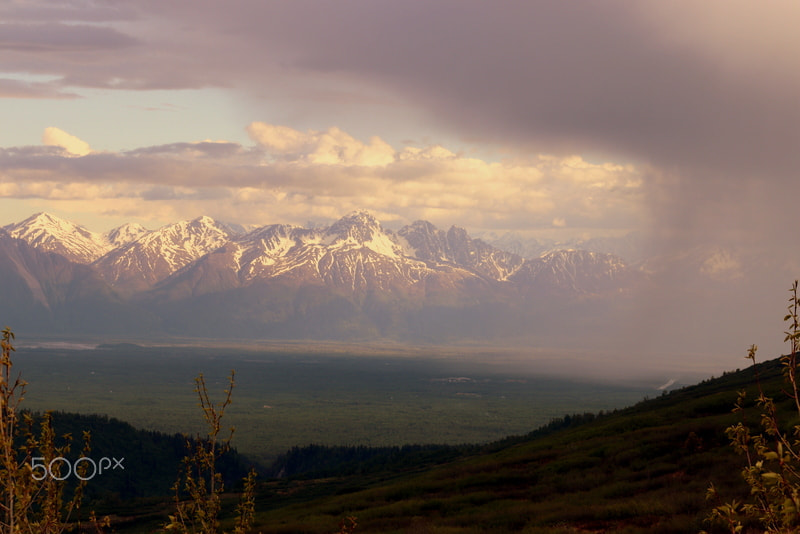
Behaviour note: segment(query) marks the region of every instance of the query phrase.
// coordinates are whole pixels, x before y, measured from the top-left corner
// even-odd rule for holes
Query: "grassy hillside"
[[[460,457],[443,465],[399,473],[386,471],[345,477],[310,480],[281,480],[264,483],[258,503],[258,530],[267,533],[330,533],[340,517],[357,516],[359,533],[427,532],[438,533],[521,532],[649,532],[694,532],[711,526],[702,522],[712,504],[705,501],[706,489],[712,480],[726,499],[746,496],[748,489],[739,476],[743,458],[733,452],[723,431],[740,417],[731,413],[739,390],[756,391],[752,368],[695,385],[600,417],[566,417],[530,435],[508,439]],[[782,382],[779,361],[760,364],[760,376],[768,392],[779,393]],[[758,422],[757,412],[746,413],[749,422]]]

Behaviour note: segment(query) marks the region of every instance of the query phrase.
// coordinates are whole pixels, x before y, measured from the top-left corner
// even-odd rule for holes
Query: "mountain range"
[[[641,232],[633,231],[614,236],[578,236],[566,239],[556,239],[527,235],[523,232],[510,231],[502,232],[484,231],[475,236],[496,247],[517,254],[525,258],[537,258],[550,251],[557,250],[573,249],[607,253],[619,256],[630,262],[639,262],[646,259],[646,249],[644,236]]]
[[[312,228],[278,224],[248,229],[203,216],[150,231],[137,224],[127,224],[101,234],[43,212],[0,229],[0,296],[6,304],[6,323],[21,323],[18,329],[43,333],[66,332],[123,335],[178,335],[261,338],[393,339],[423,341],[507,337],[548,325],[547,318],[593,302],[621,299],[647,275],[613,254],[576,250],[552,250],[535,258],[525,258],[469,236],[465,229],[454,226],[445,231],[421,220],[394,231],[388,230],[367,211],[355,211],[326,227]]]

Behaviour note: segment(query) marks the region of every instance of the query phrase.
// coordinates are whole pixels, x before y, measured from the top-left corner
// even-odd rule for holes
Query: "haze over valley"
[[[47,213],[36,214],[0,229],[3,274],[0,289],[17,313],[17,329],[28,336],[122,338],[144,342],[174,338],[249,340],[325,340],[419,344],[490,345],[532,353],[543,349],[573,351],[601,353],[619,340],[621,360],[604,362],[607,375],[636,361],[642,373],[656,368],[698,373],[713,368],[652,361],[654,353],[643,348],[629,358],[622,357],[637,326],[636,307],[645,294],[659,295],[665,270],[659,257],[631,261],[612,253],[539,244],[539,256],[527,257],[499,248],[508,242],[498,238],[495,246],[454,225],[443,230],[422,219],[390,231],[367,210],[349,213],[330,225],[307,227],[279,223],[249,228],[203,216],[150,230],[138,224],[124,224],[102,234]],[[684,283],[693,289],[705,282],[719,284],[717,292],[735,289],[734,281],[713,279],[720,252],[714,249],[671,260],[670,269],[680,268],[685,274]],[[609,248],[633,241],[630,236],[603,241]]]

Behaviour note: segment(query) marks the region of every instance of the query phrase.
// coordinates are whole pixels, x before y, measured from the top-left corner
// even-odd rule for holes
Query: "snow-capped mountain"
[[[143,290],[166,278],[174,272],[227,243],[233,236],[229,227],[203,215],[191,221],[183,221],[166,226],[151,232],[139,232],[139,237],[112,250],[93,263],[94,267],[107,282],[126,293]],[[128,230],[128,235],[137,231],[135,227]]]
[[[110,251],[114,247],[108,241],[103,234],[92,232],[81,226],[47,213],[38,213],[20,222],[8,225],[4,228],[12,237],[24,240],[37,249],[48,252],[55,252],[76,263],[90,263]]]
[[[191,264],[160,285],[161,289],[173,291],[175,287],[182,287],[181,293],[200,294],[219,290],[222,283],[228,287],[239,287],[270,280],[293,286],[308,285],[324,286],[355,294],[362,294],[367,291],[408,294],[425,293],[425,285],[435,279],[448,278],[451,282],[476,274],[457,266],[438,264],[418,258],[403,237],[383,228],[377,220],[367,212],[359,211],[346,216],[329,227],[309,229],[286,225],[267,226],[233,239],[223,247]]]
[[[204,216],[149,231],[136,224],[124,225],[102,235],[43,214],[8,227],[31,250],[55,252],[81,265],[83,276],[90,279],[101,308],[147,315],[136,324],[152,324],[153,320],[167,333],[207,335],[211,328],[246,337],[408,337],[427,340],[504,335],[530,330],[529,322],[557,299],[565,302],[588,295],[616,295],[639,280],[641,274],[614,255],[579,251],[558,251],[530,260],[470,237],[465,229],[454,227],[444,231],[425,221],[417,221],[394,232],[383,227],[369,212],[356,210],[327,227],[306,228],[278,223],[247,231]],[[33,289],[53,287],[54,270],[15,270],[32,292],[28,298],[43,305],[54,301]],[[105,313],[104,321],[113,321],[113,314]],[[61,299],[68,306],[73,297]]]
[[[438,229],[426,221],[418,221],[401,229],[398,233],[408,244],[416,257],[430,264],[444,263],[467,268],[491,280],[505,280],[522,266],[524,259],[518,255],[498,249],[480,240],[470,238],[465,229],[453,226],[446,232]]]
[[[108,232],[105,236],[106,241],[114,248],[119,248],[138,239],[151,232],[138,223],[126,223]]]
[[[529,236],[519,232],[484,232],[478,236],[487,243],[502,250],[507,251],[528,259],[537,258],[551,252],[562,250],[581,250],[611,254],[623,258],[628,262],[638,262],[645,259],[645,249],[642,236],[636,232],[632,232],[617,236],[576,238],[561,240]]]
[[[545,292],[567,294],[603,294],[630,287],[642,278],[642,272],[629,266],[620,258],[610,254],[577,250],[558,250],[547,253],[536,259],[526,261],[523,267],[512,276],[512,280],[529,289],[534,289],[539,292]]]

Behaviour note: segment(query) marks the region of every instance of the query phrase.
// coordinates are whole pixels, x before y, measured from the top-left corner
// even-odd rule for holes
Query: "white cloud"
[[[473,229],[526,229],[571,228],[621,229],[640,227],[643,220],[641,173],[633,166],[614,163],[592,163],[578,156],[561,157],[536,155],[529,158],[492,161],[461,155],[437,144],[396,149],[377,136],[364,143],[339,128],[304,132],[285,126],[254,122],[246,129],[257,144],[251,147],[225,142],[175,143],[119,152],[92,152],[86,143],[56,128],[47,129],[45,143],[66,149],[63,153],[47,147],[20,147],[0,150],[0,197],[48,200],[54,202],[94,201],[105,212],[129,213],[137,201],[142,212],[179,214],[185,218],[203,213],[235,222],[254,224],[281,221],[305,224],[310,220],[333,219],[353,209],[368,208],[388,221],[405,222],[423,218],[441,226],[456,224]]]
[[[269,154],[277,158],[320,165],[339,165],[382,166],[394,163],[397,153],[389,144],[377,137],[372,137],[369,143],[365,144],[338,128],[332,127],[324,132],[315,131],[301,132],[290,127],[254,122],[248,126],[247,130],[253,140],[260,144]]]
[[[57,146],[63,148],[70,154],[76,156],[84,156],[92,152],[89,144],[79,138],[68,133],[56,127],[49,127],[44,130],[42,138],[42,143],[47,146]]]
[[[303,151],[308,141],[314,134],[301,132],[292,128],[285,126],[267,124],[262,122],[253,122],[247,128],[250,137],[271,153],[284,154],[298,154]]]

